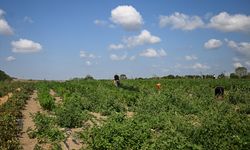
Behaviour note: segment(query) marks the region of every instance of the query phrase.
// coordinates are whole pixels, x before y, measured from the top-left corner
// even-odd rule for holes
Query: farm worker
[[[157,90],[160,90],[161,86],[160,82],[159,84],[158,82],[156,85]]]
[[[220,86],[217,86],[215,89],[215,94],[216,98],[221,99],[223,99],[224,95],[224,88]]]
[[[120,76],[116,75],[114,77],[114,83],[116,87],[119,87],[120,86],[120,82],[119,77]]]

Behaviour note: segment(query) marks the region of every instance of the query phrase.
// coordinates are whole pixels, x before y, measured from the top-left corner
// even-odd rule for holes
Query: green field
[[[51,145],[51,149],[61,149],[60,143],[66,140],[66,129],[81,129],[75,136],[84,145],[83,149],[98,149],[102,150],[107,149],[121,150],[128,149],[202,149],[206,150],[211,149],[237,150],[250,148],[250,80],[239,80],[223,79],[219,80],[197,79],[159,79],[157,80],[150,79],[146,80],[123,80],[121,88],[116,88],[111,80],[74,80],[63,82],[48,82],[44,81],[24,83],[25,82],[0,82],[0,96],[3,96],[10,92],[14,94],[7,102],[0,106],[0,133],[1,137],[0,144],[0,149],[18,149],[22,147],[18,139],[21,130],[20,121],[25,104],[35,89],[38,94],[37,99],[42,107],[45,111],[33,115],[33,119],[36,129],[29,131],[30,138],[37,138],[38,142],[35,149],[42,149],[42,145],[46,143]],[[216,99],[214,95],[214,88],[217,86],[223,86],[225,89],[224,99]],[[157,90],[155,85],[161,82],[161,89]],[[55,96],[50,93],[51,89],[55,92]],[[60,97],[61,101],[56,101],[56,97]],[[16,88],[21,88],[21,91],[17,91]]]

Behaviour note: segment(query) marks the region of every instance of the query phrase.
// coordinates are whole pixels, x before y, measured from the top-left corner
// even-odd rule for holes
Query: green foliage
[[[36,130],[30,133],[31,137],[36,137],[41,141],[49,141],[55,144],[55,149],[60,149],[58,142],[64,139],[62,132],[58,130],[59,127],[70,128],[78,127],[84,129],[80,134],[81,139],[88,145],[87,149],[176,149],[220,149],[224,150],[231,149],[248,149],[250,146],[250,120],[249,116],[250,112],[250,81],[244,79],[234,80],[217,79],[219,80],[210,79],[202,80],[193,78],[191,79],[165,79],[129,80],[123,80],[121,88],[116,88],[111,80],[74,80],[63,82],[40,82],[36,84],[38,89],[38,96],[43,97],[40,101],[44,101],[44,99],[53,99],[52,103],[48,103],[50,107],[49,115],[39,114],[35,115]],[[1,129],[9,128],[10,133],[0,132],[9,136],[9,140],[16,134],[11,134],[12,132],[16,133],[15,128],[11,128],[12,120],[21,117],[20,113],[15,111],[12,107],[20,109],[25,103],[25,101],[13,101],[13,103],[4,105],[4,112],[9,111],[12,117],[5,119],[5,124]],[[224,98],[219,100],[214,97],[214,87],[221,86],[225,88]],[[55,104],[52,95],[48,96],[51,88],[62,98],[61,104]],[[156,83],[161,83],[161,89],[157,90],[155,86]],[[22,99],[26,99],[28,95],[19,93]],[[14,88],[6,86],[6,92],[10,90]],[[103,115],[101,116],[89,115],[92,113]],[[86,125],[92,121],[93,125]]]
[[[50,88],[46,85],[48,83],[44,82],[39,84],[38,85],[38,98],[39,102],[43,109],[51,111],[55,108],[55,102],[54,98],[50,95],[49,90],[50,92]]]
[[[8,80],[12,80],[12,78],[4,72],[5,71],[0,70],[0,81]]]
[[[73,128],[76,127],[80,127],[83,125],[83,121],[86,121],[89,117],[89,116],[85,110],[84,112],[84,109],[80,104],[75,97],[71,97],[74,99],[71,99],[68,101],[63,105],[59,107],[56,111],[57,119],[57,123],[62,127],[69,127]]]
[[[239,79],[240,78],[237,74],[233,73],[230,74],[230,79]]]
[[[18,83],[12,83],[4,87],[8,87],[8,92],[13,92],[13,96],[5,103],[2,105],[0,105],[0,149],[11,149],[16,150],[21,148],[17,134],[18,135],[19,135],[21,130],[21,116],[22,118],[21,110],[24,106],[29,97],[29,94],[31,94],[32,85],[30,84],[22,83],[21,85]],[[22,89],[22,93],[18,93],[15,89],[17,88],[15,87],[19,87]]]
[[[95,127],[90,130],[87,134],[83,135],[83,136],[89,145],[89,148],[97,150],[114,149],[114,150],[133,149],[140,149],[142,148],[144,143],[146,143],[148,139],[149,140],[151,136],[150,134],[150,130],[148,129],[146,124],[142,124],[139,122],[132,120],[126,120],[124,115],[119,114],[115,114],[117,115],[112,116],[110,121],[106,124],[100,127]]]
[[[86,80],[94,80],[94,77],[90,75],[85,75],[87,76],[83,79]]]
[[[36,126],[35,130],[30,133],[30,134],[32,137],[36,137],[41,141],[59,142],[63,140],[65,138],[62,132],[57,128],[56,129],[55,119],[51,117],[46,116],[45,114],[41,114],[39,111],[34,117],[35,126]]]

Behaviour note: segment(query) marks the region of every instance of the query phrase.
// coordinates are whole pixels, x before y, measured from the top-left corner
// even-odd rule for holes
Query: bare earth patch
[[[6,96],[0,97],[0,106],[6,102],[9,101],[7,100],[13,96],[13,94],[12,93],[8,93]]]
[[[66,128],[68,129],[62,128],[61,131],[65,132],[66,136],[66,139],[62,142],[60,144],[62,149],[65,150],[71,150],[75,149],[77,150],[82,148],[86,148],[86,145],[84,144],[78,139],[77,134],[77,133],[82,131],[84,129],[80,128]]]
[[[128,118],[132,118],[134,116],[134,112],[128,111],[126,113],[126,117]]]
[[[20,139],[20,142],[23,147],[24,150],[33,150],[37,142],[37,139],[30,139],[27,133],[27,129],[30,128],[33,130],[35,129],[35,124],[32,119],[31,115],[32,115],[40,111],[41,113],[42,111],[42,109],[38,102],[38,101],[34,100],[37,98],[37,91],[34,91],[29,100],[28,100],[24,110],[22,110],[23,118],[23,126]]]
[[[132,118],[133,117],[135,113],[131,111],[129,111],[128,106],[125,106],[126,113],[125,114],[127,118]]]
[[[58,104],[62,103],[62,98],[57,96],[56,97],[56,92],[52,89],[50,89],[50,95],[54,97],[55,99],[55,103]]]
[[[21,91],[21,88],[17,88],[16,91],[19,92]]]

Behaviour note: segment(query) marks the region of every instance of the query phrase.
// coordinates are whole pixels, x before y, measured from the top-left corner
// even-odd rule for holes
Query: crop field
[[[140,149],[145,150],[150,149],[196,149],[203,150],[218,149],[227,150],[250,149],[250,80],[241,80],[223,79],[219,80],[207,79],[148,79],[146,80],[121,80],[122,85],[118,88],[113,85],[113,81],[109,80],[71,80],[63,82],[48,81],[28,82],[0,82],[0,92],[1,102],[7,95],[7,99],[1,103],[0,110],[0,149],[28,149],[31,147],[36,150],[45,149],[84,149],[103,150],[107,149],[120,150]],[[222,86],[225,90],[223,98],[216,98],[214,94],[214,90],[216,86]],[[155,87],[157,83],[161,84],[160,90]]]

